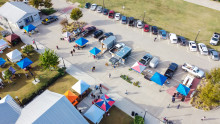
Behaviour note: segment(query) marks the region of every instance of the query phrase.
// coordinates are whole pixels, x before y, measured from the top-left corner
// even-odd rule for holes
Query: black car
[[[85,8],[89,9],[91,5],[91,3],[86,3],[85,6]]]
[[[178,41],[182,46],[186,46],[186,39],[184,37],[180,36],[178,36]]]
[[[164,75],[165,76],[170,79],[172,78],[175,72],[178,68],[178,65],[175,63],[171,63],[167,70],[166,71]]]
[[[43,20],[42,19],[42,24],[45,24],[46,25],[58,20],[58,17],[56,16],[48,16],[48,17]]]
[[[108,15],[108,9],[103,9],[103,15]]]
[[[98,30],[96,31],[95,31],[93,35],[94,35],[94,38],[97,38],[103,34],[103,31],[102,30]]]
[[[87,28],[86,27],[85,32],[84,30],[81,34],[82,37],[86,37],[92,33],[96,30],[96,27],[92,26]]]
[[[131,26],[135,26],[135,22],[134,17],[129,17],[128,21],[128,25]]]
[[[152,26],[152,34],[157,35],[158,33],[158,27],[156,26]]]

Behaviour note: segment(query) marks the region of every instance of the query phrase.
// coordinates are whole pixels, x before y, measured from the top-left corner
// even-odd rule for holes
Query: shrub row
[[[43,13],[42,14],[46,15],[50,15],[56,12],[57,11],[53,9],[55,8],[49,8],[47,9],[43,9],[39,10]]]
[[[131,78],[126,75],[121,75],[120,77],[129,83],[134,85],[135,86],[140,87],[139,84],[140,82],[139,81],[133,82],[132,83]]]

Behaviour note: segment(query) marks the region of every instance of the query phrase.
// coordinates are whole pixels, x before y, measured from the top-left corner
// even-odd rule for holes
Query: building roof
[[[32,13],[36,13],[40,12],[40,11],[22,2],[7,2],[2,6],[0,8],[0,15],[6,18],[10,21],[14,23],[15,23],[23,17]]]
[[[10,95],[5,96],[3,99],[0,100],[0,124],[14,124],[20,115],[21,111],[21,109],[19,105],[17,105],[17,104]]]
[[[64,95],[62,95],[46,90],[46,91],[36,98],[24,108],[23,108],[20,116],[16,123],[17,124],[31,124],[29,123],[37,124],[41,124],[45,123],[50,124],[88,124],[88,123],[85,119],[78,111],[69,101]]]
[[[130,47],[126,46],[124,47],[119,51],[116,53],[116,55],[122,58],[126,55],[128,54],[126,53],[129,53],[132,49]]]

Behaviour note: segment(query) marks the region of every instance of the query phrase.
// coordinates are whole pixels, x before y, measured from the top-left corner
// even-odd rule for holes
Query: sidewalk
[[[210,8],[216,10],[220,11],[220,2],[209,0],[183,0],[185,1],[199,5]]]

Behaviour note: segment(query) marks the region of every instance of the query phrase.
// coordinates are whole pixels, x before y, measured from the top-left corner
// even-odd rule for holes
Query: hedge
[[[138,116],[135,116],[134,123],[135,124],[144,124],[144,118],[140,116],[136,115]]]

